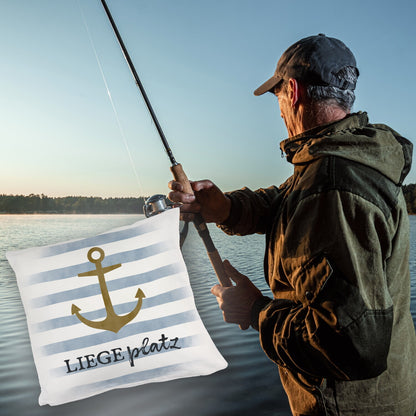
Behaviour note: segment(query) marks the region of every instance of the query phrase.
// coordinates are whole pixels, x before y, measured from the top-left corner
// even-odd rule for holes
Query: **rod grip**
[[[226,274],[222,260],[217,250],[215,248],[215,251],[209,252],[208,251],[208,256],[214,269],[217,276],[217,278],[222,287],[228,287],[232,286],[231,280],[230,279]]]
[[[207,226],[200,215],[196,214],[193,221],[198,233],[202,239],[204,244],[206,248],[207,253],[217,277],[218,280],[222,286],[227,287],[233,286],[230,279],[226,274],[222,260],[217,250],[214,245]]]
[[[233,285],[230,278],[226,275],[222,260],[211,239],[208,228],[201,215],[195,214],[193,222],[206,247],[207,253],[219,281],[222,286],[228,287]],[[192,187],[180,163],[170,167],[174,179],[178,182],[182,184],[184,193],[194,194]]]
[[[181,183],[184,189],[183,191],[186,193],[190,194],[194,194],[190,183],[183,169],[181,164],[177,164],[172,166],[170,168],[174,178],[177,182]]]

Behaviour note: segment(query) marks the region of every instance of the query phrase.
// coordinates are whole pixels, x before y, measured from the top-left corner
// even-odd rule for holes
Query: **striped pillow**
[[[33,354],[41,389],[39,404],[57,405],[89,397],[112,389],[193,376],[210,374],[227,366],[208,334],[197,312],[186,268],[179,247],[179,209],[171,209],[159,215],[89,238],[43,247],[34,248],[7,253],[8,260],[14,270],[26,314]]]

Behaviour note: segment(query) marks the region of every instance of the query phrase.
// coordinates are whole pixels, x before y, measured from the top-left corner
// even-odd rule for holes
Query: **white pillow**
[[[32,349],[41,389],[39,404],[57,405],[85,398],[113,389],[200,375],[206,375],[225,368],[227,364],[216,348],[205,328],[196,309],[187,271],[179,247],[179,209],[173,209],[138,222],[130,226],[118,228],[91,238],[7,253],[7,257],[16,274],[17,281],[26,314]]]

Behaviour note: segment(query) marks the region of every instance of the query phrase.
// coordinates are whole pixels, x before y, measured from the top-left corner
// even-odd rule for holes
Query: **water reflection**
[[[236,414],[243,416],[289,416],[290,412],[285,395],[281,387],[276,367],[266,358],[259,345],[257,333],[253,330],[241,331],[236,326],[225,324],[209,289],[216,283],[216,278],[199,238],[192,226],[183,249],[199,313],[216,345],[230,365],[227,369],[210,376],[171,381],[112,391],[85,400],[56,407],[38,406],[39,386],[31,352],[25,317],[14,275],[5,258],[6,250],[19,249],[87,237],[116,227],[133,223],[143,216],[120,215],[68,216],[59,215],[41,216],[0,216],[0,323],[0,416],[23,416],[66,415],[88,416],[94,414],[105,416],[123,415],[164,416],[228,416]],[[262,260],[264,245],[263,237],[256,235],[242,238],[225,236],[214,227],[210,227],[212,237],[223,258],[228,258],[237,269],[251,277],[256,285],[266,292],[267,288],[263,279]],[[411,233],[412,315],[416,322],[416,216],[410,217]]]

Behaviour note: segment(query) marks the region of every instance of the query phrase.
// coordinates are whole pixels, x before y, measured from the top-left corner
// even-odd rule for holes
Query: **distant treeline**
[[[144,203],[147,197],[111,198],[73,196],[59,197],[49,197],[45,195],[39,195],[31,194],[27,196],[21,195],[3,195],[0,195],[0,213],[16,214],[31,213],[88,214],[119,214],[123,213],[132,214],[142,214]]]
[[[403,189],[405,200],[406,200],[407,208],[408,213],[411,214],[415,215],[416,213],[416,184],[409,184],[407,185],[403,185]]]
[[[52,213],[75,214],[92,214],[143,213],[143,209],[144,203],[147,197],[110,198],[92,197],[73,196],[59,197],[49,197],[45,195],[39,195],[31,194],[27,196],[19,195],[3,195],[0,195],[0,213],[20,214],[23,213]],[[407,206],[407,210],[409,214],[416,214],[416,184],[403,185],[403,191]]]

